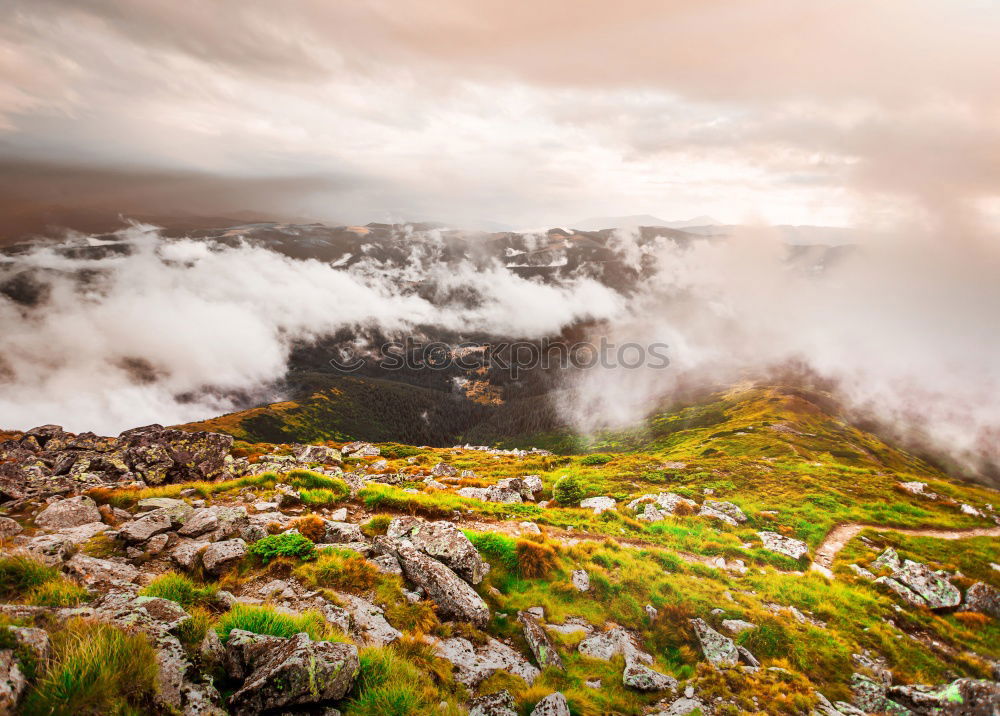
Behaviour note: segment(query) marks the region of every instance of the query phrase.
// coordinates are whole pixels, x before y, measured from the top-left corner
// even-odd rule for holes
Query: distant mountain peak
[[[595,231],[605,229],[644,226],[680,229],[690,226],[704,226],[720,224],[714,218],[703,215],[684,221],[667,221],[648,214],[641,214],[637,215],[593,217],[570,224],[573,228],[586,231]]]

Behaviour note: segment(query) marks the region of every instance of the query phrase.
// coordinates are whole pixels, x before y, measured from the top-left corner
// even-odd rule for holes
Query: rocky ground
[[[462,446],[446,449],[360,442],[274,445],[237,443],[229,435],[144,427],[109,438],[43,426],[0,442],[0,713],[371,714],[717,714],[1000,713],[1000,523],[992,490],[956,482],[867,436],[853,435],[853,446],[879,463],[860,467],[808,452],[807,426],[786,415],[780,429],[734,430],[726,454],[695,455],[679,443],[641,452],[560,456],[544,451]]]

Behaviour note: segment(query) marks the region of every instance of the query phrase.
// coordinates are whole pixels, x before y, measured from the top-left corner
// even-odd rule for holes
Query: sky
[[[564,225],[593,216],[652,214],[671,221],[707,213],[722,222],[884,226],[919,217],[950,229],[957,222],[998,224],[1000,206],[1000,3],[983,0],[684,0],[544,0],[517,4],[495,0],[358,0],[354,2],[225,0],[7,0],[0,5],[0,209],[7,217],[44,215],[52,206],[120,212],[218,214],[244,211],[338,222],[432,220],[469,228],[493,222],[518,228]]]

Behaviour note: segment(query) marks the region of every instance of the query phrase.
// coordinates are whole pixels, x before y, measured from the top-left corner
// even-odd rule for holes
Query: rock
[[[719,520],[734,526],[745,523],[748,519],[739,507],[730,502],[709,500],[705,500],[702,505],[698,515]]]
[[[875,581],[875,575],[871,572],[856,564],[851,564],[847,567],[852,570],[856,576],[857,576],[868,581]]]
[[[651,605],[649,604],[644,606],[644,611],[647,617],[651,622],[656,620],[659,613],[657,609]]]
[[[983,513],[979,510],[972,506],[964,503],[960,504],[960,511],[964,514],[971,516],[978,517],[983,517]]]
[[[922,597],[931,609],[954,607],[961,602],[961,592],[944,578],[940,576],[925,565],[907,559],[900,569],[893,573],[893,578],[900,582]]]
[[[438,656],[452,663],[455,667],[455,679],[468,687],[473,688],[496,672],[501,671],[521,677],[530,685],[539,676],[540,671],[523,657],[519,652],[495,639],[489,638],[486,644],[476,647],[467,639],[460,637],[445,639],[428,638]]]
[[[102,517],[95,502],[89,497],[83,495],[57,501],[44,509],[35,518],[35,524],[43,529],[56,530],[80,526],[85,524],[102,521]]]
[[[542,533],[541,530],[536,523],[528,521],[523,521],[517,524],[521,532],[528,534],[533,534],[538,535]]]
[[[178,529],[178,534],[182,536],[195,537],[211,532],[215,531],[219,525],[218,510],[214,508],[201,508],[193,511],[186,521],[185,524]]]
[[[961,678],[943,686],[893,686],[888,688],[888,693],[892,700],[918,714],[946,714],[950,715],[967,714],[993,715],[1000,711],[1000,683],[966,678]]]
[[[903,482],[897,483],[897,486],[904,491],[912,495],[927,498],[925,499],[936,500],[940,497],[936,494],[927,490],[928,485],[926,483],[915,481],[910,482]]]
[[[469,539],[452,523],[444,521],[426,522],[412,518],[396,518],[389,524],[388,537],[409,539],[416,548],[446,565],[471,584],[481,584],[491,566],[486,563]]]
[[[342,453],[338,449],[317,445],[301,445],[293,448],[293,455],[299,462],[308,463],[318,463],[328,465],[341,462],[342,458]]]
[[[977,582],[968,588],[965,598],[965,602],[963,606],[964,610],[979,612],[1000,619],[1000,591],[988,584],[981,582]]]
[[[886,587],[895,593],[906,602],[913,606],[928,606],[923,598],[893,578],[883,576],[875,579],[874,584]]]
[[[886,698],[886,685],[880,681],[876,681],[856,672],[852,677],[851,689],[852,693],[852,704],[864,712],[881,712],[885,710],[884,706]]]
[[[172,498],[158,497],[152,498],[145,498],[138,501],[136,509],[140,512],[146,512],[160,509],[185,511],[190,512],[190,506],[183,500]]]
[[[249,632],[235,630],[231,633],[227,647],[227,658],[230,663],[238,664],[241,672],[247,675],[241,688],[231,696],[228,702],[234,713],[250,715],[290,706],[298,706],[336,700],[344,697],[352,686],[359,667],[357,647],[351,644],[322,641],[312,642],[306,634],[300,633],[287,639],[272,637],[265,639]]]
[[[718,667],[727,667],[737,665],[740,656],[735,644],[731,639],[720,634],[709,626],[704,620],[697,618],[690,621],[699,639],[703,654],[709,662]]]
[[[127,563],[122,563],[91,557],[78,552],[66,564],[66,571],[88,586],[100,584],[129,583],[135,582],[139,575],[139,569]]]
[[[589,574],[583,570],[573,570],[571,577],[572,584],[579,592],[587,592],[590,588]]]
[[[697,503],[674,493],[661,492],[656,494],[646,494],[628,503],[628,507],[638,513],[637,518],[646,521],[657,521],[664,518],[670,514],[676,514],[679,509],[693,513],[697,507]]]
[[[402,636],[401,632],[390,625],[385,618],[383,610],[379,607],[364,599],[353,595],[337,593],[337,598],[351,617],[351,633],[361,642],[382,646],[394,642]]]
[[[675,688],[678,682],[673,677],[656,671],[641,663],[627,659],[623,672],[623,685],[641,691],[658,691]]]
[[[499,490],[508,490],[518,493],[523,501],[532,501],[534,498],[534,494],[531,488],[520,478],[505,478],[498,481],[495,486]]]
[[[622,680],[624,685],[637,690],[654,691],[677,687],[677,681],[672,677],[655,671],[646,666],[654,661],[652,656],[640,650],[633,636],[624,628],[615,626],[607,631],[595,634],[583,640],[578,647],[579,652],[596,659],[609,660],[619,653],[623,655],[625,662]]]
[[[51,642],[48,634],[45,630],[40,628],[7,626],[6,629],[12,634],[19,645],[31,651],[34,658],[39,661],[43,662],[49,658],[51,654]]]
[[[617,502],[612,498],[605,496],[586,498],[580,502],[580,508],[591,509],[595,515],[600,514],[603,512],[615,509]]]
[[[121,526],[118,533],[120,538],[127,542],[134,544],[142,543],[154,536],[171,529],[172,521],[169,515],[165,511],[157,510]]]
[[[572,716],[565,696],[560,692],[555,692],[550,694],[537,703],[531,712],[531,716]]]
[[[756,629],[757,625],[749,622],[737,619],[728,619],[722,621],[722,628],[732,635],[735,636],[745,631]]]
[[[803,541],[783,536],[777,533],[768,531],[761,531],[756,534],[762,539],[764,549],[784,555],[794,559],[798,559],[808,554],[808,546]]]
[[[426,555],[404,541],[383,536],[375,538],[376,549],[383,554],[391,554],[398,559],[405,575],[409,581],[423,588],[431,599],[437,604],[439,614],[446,618],[451,617],[470,622],[478,626],[484,626],[489,622],[490,614],[489,608],[479,595],[450,568]]]
[[[523,482],[533,495],[542,491],[544,486],[540,476],[536,475],[528,475],[521,478]]]
[[[331,521],[338,522],[346,522],[348,516],[348,512],[346,507],[342,507],[332,511],[329,516]]]
[[[449,464],[440,461],[439,463],[435,464],[431,470],[431,476],[436,477],[453,477],[458,475],[458,470]]]
[[[703,714],[709,713],[706,706],[702,701],[690,697],[684,696],[673,701],[665,711],[660,711],[652,716],[684,716],[698,710]]]
[[[28,684],[25,676],[14,657],[14,651],[10,649],[0,650],[0,714],[14,714],[17,710],[17,705]]]
[[[375,565],[378,570],[384,574],[389,574],[402,576],[403,572],[398,560],[392,555],[386,554],[373,557],[370,561]]]
[[[892,547],[888,547],[872,562],[872,571],[878,571],[884,568],[888,568],[894,572],[900,569],[901,564],[897,553]]]
[[[12,519],[7,517],[0,517],[0,539],[7,539],[20,533],[24,530],[19,523]]]
[[[760,663],[751,652],[741,645],[736,645],[737,651],[742,662],[747,665],[754,668],[760,667]]]
[[[322,540],[322,544],[339,543],[363,542],[365,537],[359,525],[346,522],[326,521],[326,531]]]
[[[380,453],[380,448],[366,442],[352,442],[342,446],[341,450],[342,456],[350,456],[359,458],[366,457],[377,457]]]
[[[200,552],[209,545],[209,542],[200,541],[182,540],[173,549],[170,556],[173,562],[186,571],[190,571],[197,567],[200,561]]]
[[[473,700],[470,705],[469,716],[518,716],[516,704],[510,692],[506,690],[501,690],[494,693],[479,697]]]
[[[246,543],[240,538],[210,544],[202,553],[202,563],[206,571],[214,575],[219,575],[231,566],[243,559],[246,555]]]
[[[148,484],[154,485],[169,482],[185,482],[202,480],[213,481],[224,477],[227,472],[229,453],[235,440],[232,436],[207,432],[188,432],[152,425],[126,431],[119,435],[117,452],[126,466]]]
[[[518,613],[518,621],[522,626],[524,636],[538,665],[542,670],[549,666],[562,670],[566,669],[549,636],[541,626],[534,615],[523,611]]]

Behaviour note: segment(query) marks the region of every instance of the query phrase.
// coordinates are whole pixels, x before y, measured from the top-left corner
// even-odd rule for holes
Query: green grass
[[[173,572],[169,572],[158,576],[140,591],[140,595],[167,599],[175,602],[186,609],[196,605],[205,605],[213,602],[217,591],[216,586],[197,584],[186,576]]]
[[[89,593],[83,588],[63,576],[58,569],[43,564],[29,557],[20,555],[0,555],[0,599],[4,602],[22,602],[37,606],[62,607],[76,606],[90,599]]]
[[[271,607],[237,604],[220,616],[216,630],[224,644],[228,639],[231,631],[235,629],[281,637],[291,637],[298,633],[307,633],[312,640],[346,641],[345,637],[334,627],[325,621],[319,612],[310,610],[294,615],[280,612]]]
[[[131,715],[152,711],[156,677],[158,669],[155,652],[144,636],[123,631],[107,624],[76,619],[70,621],[52,635],[53,658],[26,696],[20,712],[26,716],[97,716],[103,714]]]

